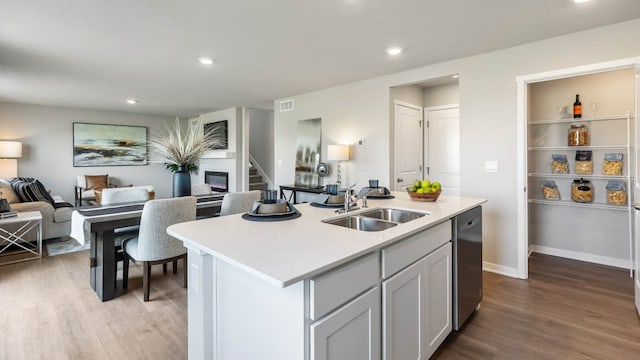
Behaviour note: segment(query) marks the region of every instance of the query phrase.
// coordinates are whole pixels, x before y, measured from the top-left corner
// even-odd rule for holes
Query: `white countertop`
[[[486,199],[441,196],[436,202],[413,202],[405,192],[392,192],[396,199],[382,200],[368,199],[369,208],[348,213],[353,214],[379,207],[389,207],[426,212],[430,215],[382,231],[374,232],[359,231],[330,224],[323,223],[322,220],[344,216],[335,214],[333,209],[312,207],[308,204],[295,204],[302,216],[296,219],[276,222],[255,222],[242,219],[241,214],[207,219],[173,225],[166,230],[169,234],[183,241],[186,247],[203,251],[221,260],[238,267],[278,287],[285,287],[304,279],[309,278],[370,252],[386,246],[411,234],[425,229],[484,203]]]

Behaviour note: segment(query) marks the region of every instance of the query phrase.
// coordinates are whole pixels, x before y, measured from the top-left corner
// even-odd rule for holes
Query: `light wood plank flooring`
[[[116,299],[101,303],[89,285],[87,251],[18,264],[0,266],[0,359],[187,359],[187,291],[181,287],[181,265],[177,275],[162,275],[159,265],[152,276],[151,302],[142,302],[142,268],[132,265],[129,291]],[[484,274],[485,297],[481,308],[460,333],[453,333],[434,357],[438,359],[640,359],[640,322],[633,304],[633,285],[627,271],[535,254],[530,259],[530,279],[525,281],[488,273]]]
[[[101,302],[89,285],[89,271],[88,251],[43,258],[41,261],[33,261],[16,264],[0,266],[0,359],[187,359],[187,289],[182,287],[182,261],[179,262],[178,274],[173,275],[169,264],[166,276],[162,274],[162,266],[153,266],[150,296],[150,302],[143,302],[142,281],[142,267],[131,263],[128,292],[110,301]]]

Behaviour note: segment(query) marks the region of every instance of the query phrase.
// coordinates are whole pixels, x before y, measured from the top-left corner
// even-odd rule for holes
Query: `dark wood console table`
[[[297,203],[297,192],[304,192],[308,193],[319,194],[326,193],[325,188],[316,186],[311,187],[294,185],[280,185],[280,198],[286,200],[295,204]],[[285,191],[291,191],[288,197],[286,196]]]

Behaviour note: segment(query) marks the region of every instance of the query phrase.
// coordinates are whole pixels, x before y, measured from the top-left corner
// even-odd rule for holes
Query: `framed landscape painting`
[[[147,127],[99,124],[89,123],[73,123],[73,167],[111,166],[124,166],[147,165],[147,158],[148,154],[147,145]]]

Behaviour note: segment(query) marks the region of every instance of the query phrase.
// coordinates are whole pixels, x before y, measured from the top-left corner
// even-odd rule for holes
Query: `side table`
[[[42,255],[42,214],[38,211],[30,211],[28,212],[20,212],[14,217],[0,219],[0,265],[15,263],[35,259],[40,259]],[[2,257],[13,255],[20,253],[29,253],[34,256],[24,257],[16,260],[2,261]],[[37,233],[36,244],[26,240],[25,236],[35,229]],[[15,223],[15,226],[9,226]]]

